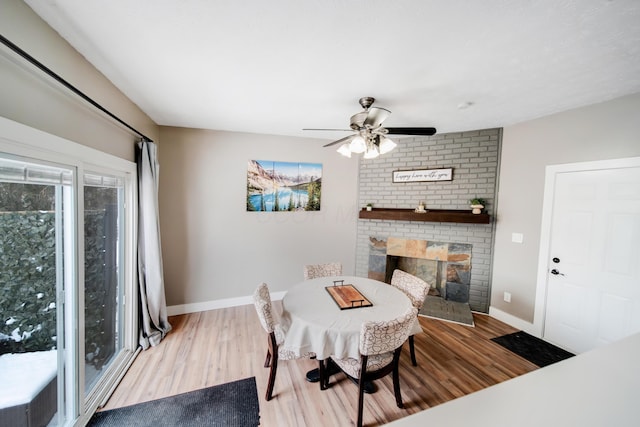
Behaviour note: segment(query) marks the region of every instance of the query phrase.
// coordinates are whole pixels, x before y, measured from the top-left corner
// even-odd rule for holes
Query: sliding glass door
[[[72,402],[65,399],[65,389],[69,381],[73,360],[69,359],[74,345],[65,316],[66,307],[65,290],[70,289],[74,277],[67,273],[72,271],[73,247],[70,243],[75,234],[69,225],[74,223],[72,204],[74,169],[2,156],[0,162],[0,309],[3,322],[0,326],[0,361],[9,378],[3,380],[5,401],[0,401],[0,408],[13,425],[59,425],[64,422]]]
[[[124,182],[122,178],[102,174],[84,172],[84,299],[84,378],[85,396],[89,396],[100,379],[122,349],[124,302],[123,284],[124,274],[122,257],[124,252]]]
[[[135,284],[135,247],[136,211],[135,164],[75,144],[0,118],[0,318],[0,364],[3,376],[0,386],[0,417],[11,425],[71,426],[85,424],[92,414],[106,399],[137,354],[137,296]],[[3,132],[11,133],[11,139],[4,138]]]

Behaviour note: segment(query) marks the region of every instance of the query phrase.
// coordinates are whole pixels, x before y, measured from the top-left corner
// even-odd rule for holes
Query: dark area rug
[[[491,339],[491,340],[533,363],[540,367],[547,366],[574,356],[574,354],[564,350],[543,340],[521,331],[513,333]]]
[[[255,377],[251,377],[233,382],[121,408],[99,412],[92,417],[88,425],[92,427],[166,427],[235,426],[242,427],[259,425],[259,405]]]

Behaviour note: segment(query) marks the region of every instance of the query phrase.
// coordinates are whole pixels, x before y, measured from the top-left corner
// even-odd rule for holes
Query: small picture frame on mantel
[[[441,169],[431,169],[409,170],[404,170],[394,171],[392,177],[392,183],[398,183],[423,182],[444,181],[453,181],[453,168],[443,168]]]

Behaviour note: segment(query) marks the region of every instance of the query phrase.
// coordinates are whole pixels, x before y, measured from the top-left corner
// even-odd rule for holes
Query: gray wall
[[[65,89],[58,83],[48,77],[4,46],[0,44],[0,116],[128,160],[134,160],[134,143],[139,138]],[[127,98],[39,17],[22,1],[0,0],[0,26],[2,35],[58,74],[87,95],[150,138],[157,141],[160,132],[155,123]]]
[[[283,291],[303,279],[303,265],[335,261],[342,262],[345,274],[353,274],[355,259],[357,159],[347,159],[322,146],[327,141],[288,137],[167,127],[162,127],[160,157],[160,216],[167,301],[169,306],[205,302],[250,295],[259,283],[266,282],[272,291]],[[246,212],[246,193],[247,163],[250,159],[323,163],[321,212]]]
[[[415,208],[421,200],[426,203],[426,209],[458,209],[469,210],[469,199],[476,197],[484,198],[487,202],[486,209],[489,214],[493,214],[499,160],[500,128],[459,133],[439,134],[429,137],[399,138],[396,150],[375,159],[361,161],[359,194],[360,207],[372,202],[375,207],[398,208]],[[470,305],[473,310],[487,312],[489,308],[491,255],[493,240],[493,225],[371,220],[358,220],[357,259],[357,275],[368,276],[369,236],[385,238],[389,237],[472,244]],[[453,181],[398,183],[392,183],[392,172],[398,170],[453,168]]]
[[[502,159],[499,183],[498,204],[493,270],[491,307],[528,322],[533,322],[535,300],[545,169],[549,165],[640,156],[640,93],[606,102],[564,112],[504,128],[503,135]],[[511,242],[512,233],[522,233],[525,241],[521,244]],[[512,293],[511,303],[503,302],[504,291]]]

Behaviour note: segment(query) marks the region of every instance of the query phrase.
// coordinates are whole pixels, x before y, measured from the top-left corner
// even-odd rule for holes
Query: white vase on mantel
[[[481,214],[482,210],[484,207],[484,205],[480,204],[474,204],[469,206],[472,208],[472,213],[475,214]]]

